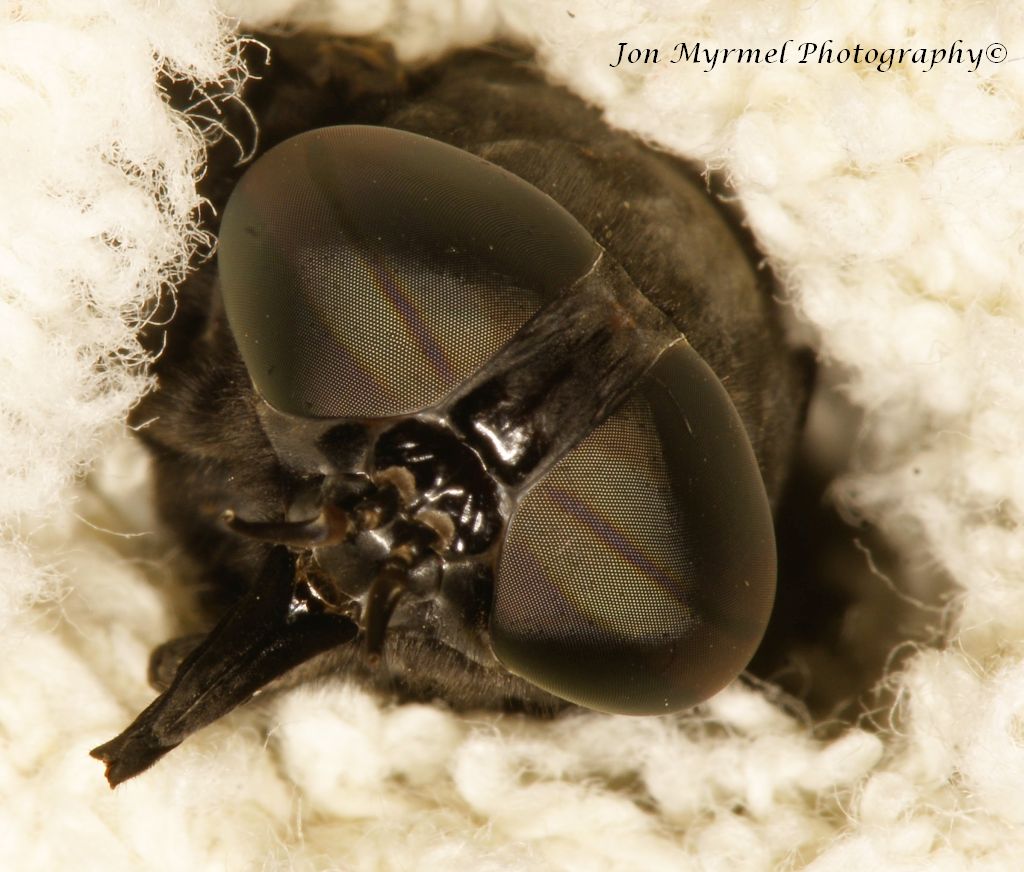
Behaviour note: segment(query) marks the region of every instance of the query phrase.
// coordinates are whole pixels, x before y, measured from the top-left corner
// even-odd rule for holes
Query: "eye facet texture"
[[[497,572],[490,627],[494,651],[507,668],[556,695],[593,709],[630,714],[655,714],[684,708],[711,696],[744,668],[761,638],[770,613],[775,587],[775,550],[771,516],[757,464],[742,425],[720,382],[691,347],[681,341],[665,351],[631,397],[559,462],[523,499],[513,516]]]
[[[500,348],[547,300],[588,271],[600,250],[581,225],[557,203],[521,179],[471,154],[428,138],[387,128],[354,126],[327,127],[295,136],[266,153],[245,173],[228,202],[221,226],[219,264],[222,293],[234,336],[257,390],[277,410],[308,417],[382,417],[414,412],[438,402]]]

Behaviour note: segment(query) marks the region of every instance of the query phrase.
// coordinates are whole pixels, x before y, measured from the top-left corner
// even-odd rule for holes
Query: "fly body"
[[[608,712],[659,714],[689,707],[716,692],[746,667],[768,623],[777,578],[771,507],[786,472],[806,392],[802,368],[786,346],[771,306],[770,286],[741,230],[683,164],[605,126],[594,110],[499,52],[474,52],[408,76],[380,51],[324,38],[315,51],[325,70],[292,62],[312,43],[307,37],[279,43],[280,71],[272,67],[254,100],[272,144],[234,183],[221,213],[218,256],[187,282],[158,367],[159,388],[136,414],[154,456],[161,512],[223,596],[210,634],[172,641],[155,652],[151,673],[163,692],[120,736],[94,750],[113,785],[142,771],[191,734],[260,691],[321,675],[345,675],[401,699],[439,699],[453,706],[553,712],[572,704]],[[229,180],[214,173],[212,198],[225,200]],[[309,95],[308,113],[295,108],[297,93]]]

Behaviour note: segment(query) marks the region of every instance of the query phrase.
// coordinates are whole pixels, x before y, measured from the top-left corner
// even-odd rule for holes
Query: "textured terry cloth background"
[[[548,74],[606,109],[608,119],[727,173],[812,340],[864,417],[850,471],[836,490],[846,510],[878,525],[896,546],[918,597],[931,602],[952,586],[934,645],[918,647],[889,678],[895,708],[875,713],[873,731],[850,725],[825,740],[759,692],[735,686],[689,716],[642,720],[582,714],[552,723],[489,716],[456,717],[429,706],[386,707],[346,686],[311,687],[237,712],[183,745],[149,774],[110,793],[86,750],[117,732],[152,696],[143,679],[148,651],[187,620],[174,594],[174,552],[146,513],[146,463],[121,430],[124,412],[147,384],[131,334],[148,298],[179,278],[192,246],[208,244],[193,222],[202,130],[216,131],[215,108],[198,100],[191,123],[170,113],[155,86],[158,71],[208,84],[234,74],[230,20],[205,0],[10,0],[0,8],[0,653],[0,867],[7,869],[731,869],[1011,869],[1024,857],[1024,275],[1024,9],[1017,4],[942,0],[681,2],[362,0],[232,2],[228,11],[254,25],[288,21],[389,38],[410,61],[505,34],[533,44]],[[683,39],[724,47],[770,47],[790,38],[884,47],[1006,44],[1011,61],[966,68],[798,66],[607,68],[619,40],[666,48]]]

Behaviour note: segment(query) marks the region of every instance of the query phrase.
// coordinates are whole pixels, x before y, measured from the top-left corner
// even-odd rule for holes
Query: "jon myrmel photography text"
[[[670,52],[660,48],[630,46],[629,42],[619,42],[615,58],[609,63],[610,67],[659,64],[666,62],[670,64],[688,63],[703,67],[704,72],[711,72],[718,66],[728,64],[865,64],[884,74],[897,65],[910,64],[926,72],[939,65],[957,65],[973,73],[984,61],[997,64],[1007,59],[1007,49],[1001,42],[993,42],[985,46],[969,46],[959,39],[944,47],[865,47],[858,43],[854,47],[838,46],[830,38],[821,43],[788,39],[780,45],[770,48],[729,48],[708,46],[698,42],[678,42]]]

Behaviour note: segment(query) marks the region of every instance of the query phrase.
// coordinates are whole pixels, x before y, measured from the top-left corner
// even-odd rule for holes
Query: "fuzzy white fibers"
[[[900,551],[917,596],[928,601],[952,583],[944,636],[889,677],[895,708],[821,740],[770,693],[733,686],[695,712],[677,718],[633,719],[580,714],[551,723],[488,715],[457,717],[431,706],[388,707],[345,685],[310,687],[239,711],[190,740],[149,773],[110,794],[86,749],[114,734],[152,697],[143,680],[148,650],[181,629],[172,550],[148,513],[145,459],[116,428],[146,382],[131,332],[146,299],[178,278],[199,236],[194,186],[203,122],[171,115],[156,85],[159,72],[205,84],[228,76],[234,63],[225,22],[209,0],[24,0],[4,4],[0,36],[0,550],[0,657],[0,867],[7,869],[690,869],[1017,869],[1024,854],[1024,250],[1024,10],[1013,4],[919,0],[684,2],[365,0],[232,0],[223,7],[252,24],[290,23],[391,39],[409,61],[505,34],[532,44],[548,74],[604,108],[610,121],[728,174],[804,328],[865,417],[851,469],[835,490],[847,511],[879,525]],[[977,67],[899,65],[886,72],[850,64],[610,66],[621,41],[671,54],[674,43],[768,49],[788,39],[881,48],[1007,45],[1011,60]],[[86,488],[69,489],[72,477],[99,459]]]
[[[155,295],[182,277],[190,252],[203,235],[193,222],[198,202],[192,177],[201,158],[201,141],[192,125],[168,109],[156,80],[158,73],[205,82],[224,76],[230,64],[225,24],[205,1],[166,3],[159,9],[135,3],[26,2],[5,3],[0,22],[0,423],[0,547],[6,569],[0,587],[0,626],[26,602],[55,593],[53,569],[37,560],[20,535],[69,498],[68,485],[102,450],[105,441],[148,385],[134,331]]]

